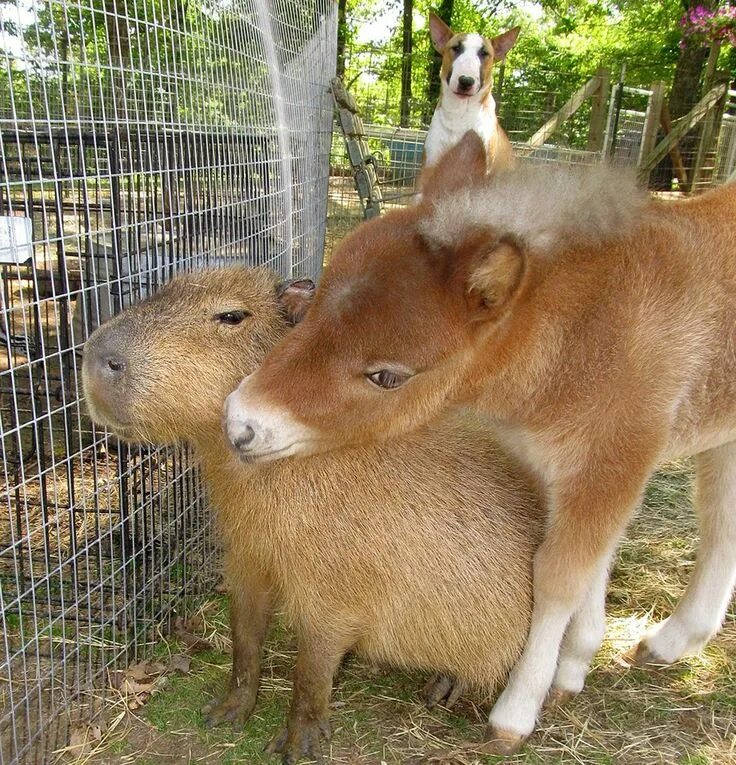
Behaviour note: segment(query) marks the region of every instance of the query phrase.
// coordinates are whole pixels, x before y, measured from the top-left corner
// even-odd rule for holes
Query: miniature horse
[[[259,371],[245,379],[226,404],[227,433],[244,460],[261,460],[312,453],[396,436],[418,427],[451,403],[465,403],[492,416],[498,434],[544,485],[550,514],[545,539],[535,557],[533,618],[526,648],[491,713],[489,735],[497,753],[515,752],[531,733],[547,692],[560,699],[578,693],[604,633],[604,605],[609,561],[656,465],[669,458],[696,455],[700,548],[690,584],[671,617],[654,628],[637,647],[638,660],[668,663],[702,647],[721,626],[736,579],[736,184],[678,203],[651,201],[625,176],[606,168],[587,169],[523,167],[514,173],[485,178],[484,147],[470,132],[440,162],[420,205],[365,223],[343,241],[324,276],[307,320],[269,354]]]

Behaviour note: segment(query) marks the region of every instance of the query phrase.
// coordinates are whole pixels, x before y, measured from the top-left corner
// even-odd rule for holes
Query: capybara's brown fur
[[[191,443],[200,458],[226,546],[226,569],[232,595],[234,661],[231,694],[209,714],[213,721],[248,717],[255,703],[261,648],[272,607],[282,609],[298,634],[299,654],[288,733],[274,740],[273,749],[292,757],[315,752],[325,723],[332,676],[343,653],[353,648],[377,663],[437,670],[487,692],[504,677],[522,649],[531,614],[531,561],[540,533],[540,510],[534,492],[495,442],[484,422],[466,415],[451,415],[393,443],[349,449],[306,460],[244,465],[229,446],[221,430],[222,402],[244,376],[256,369],[267,351],[290,330],[287,312],[295,310],[293,290],[281,289],[268,270],[231,269],[180,276],[153,296],[97,329],[84,348],[84,389],[93,418],[127,439],[159,443],[183,440]]]
[[[306,320],[268,356],[261,367],[227,400],[228,432],[245,457],[261,460],[283,455],[302,455],[410,432],[453,402],[464,402],[493,418],[498,435],[536,475],[546,490],[551,515],[546,536],[535,558],[534,616],[524,654],[490,715],[499,753],[515,750],[529,733],[550,685],[558,697],[580,692],[592,657],[603,636],[607,565],[657,463],[672,457],[697,455],[700,549],[690,585],[672,616],[644,638],[636,658],[667,663],[703,646],[722,624],[736,579],[736,184],[678,203],[649,200],[624,173],[606,168],[523,168],[487,179],[481,141],[470,132],[438,165],[421,205],[366,223],[346,238],[332,258]]]

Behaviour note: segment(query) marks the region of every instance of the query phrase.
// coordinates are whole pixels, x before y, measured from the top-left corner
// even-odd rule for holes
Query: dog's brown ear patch
[[[505,58],[507,54],[515,44],[521,29],[519,26],[513,28],[493,38],[491,42],[493,48],[494,58],[497,61],[501,61]]]
[[[436,51],[441,54],[449,41],[455,34],[451,28],[435,13],[431,12],[429,16],[429,24],[431,41]]]

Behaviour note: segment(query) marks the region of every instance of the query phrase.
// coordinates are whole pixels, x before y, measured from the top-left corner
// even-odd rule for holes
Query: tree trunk
[[[338,0],[338,20],[337,43],[337,67],[336,72],[338,77],[343,77],[345,70],[345,51],[347,35],[347,29],[346,10],[347,0]]]
[[[129,28],[127,22],[123,18],[114,0],[105,0],[105,19],[110,65],[110,78],[112,86],[115,120],[122,119],[125,113],[125,85],[130,58]]]
[[[413,47],[412,43],[413,23],[413,0],[403,0],[402,39],[401,91],[400,102],[400,126],[408,127],[410,119],[411,95],[412,55]]]
[[[425,124],[430,121],[434,108],[440,94],[440,73],[442,58],[434,49],[430,44],[430,58],[427,70],[427,81],[426,104],[423,116]],[[452,27],[452,17],[454,9],[454,0],[442,0],[437,10],[437,14],[448,26]]]

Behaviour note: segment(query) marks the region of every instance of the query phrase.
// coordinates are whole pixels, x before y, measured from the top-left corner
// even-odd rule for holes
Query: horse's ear
[[[487,169],[487,160],[486,149],[479,135],[473,130],[468,130],[457,144],[445,152],[435,164],[424,168],[419,180],[419,186],[423,198],[433,200],[454,190],[462,188],[485,177]]]
[[[521,27],[517,26],[493,38],[491,42],[493,49],[494,61],[503,61],[510,50],[516,42],[521,29]]]
[[[451,28],[435,13],[431,12],[429,16],[429,23],[430,35],[433,46],[438,53],[442,54],[448,42],[455,34]]]
[[[509,239],[502,239],[490,248],[482,251],[474,263],[467,280],[466,291],[475,319],[479,321],[496,320],[503,315],[521,289],[526,269],[526,257],[520,243]]]
[[[316,288],[314,282],[310,279],[297,279],[281,282],[277,288],[277,299],[286,318],[289,323],[295,324],[302,320],[311,304]]]

